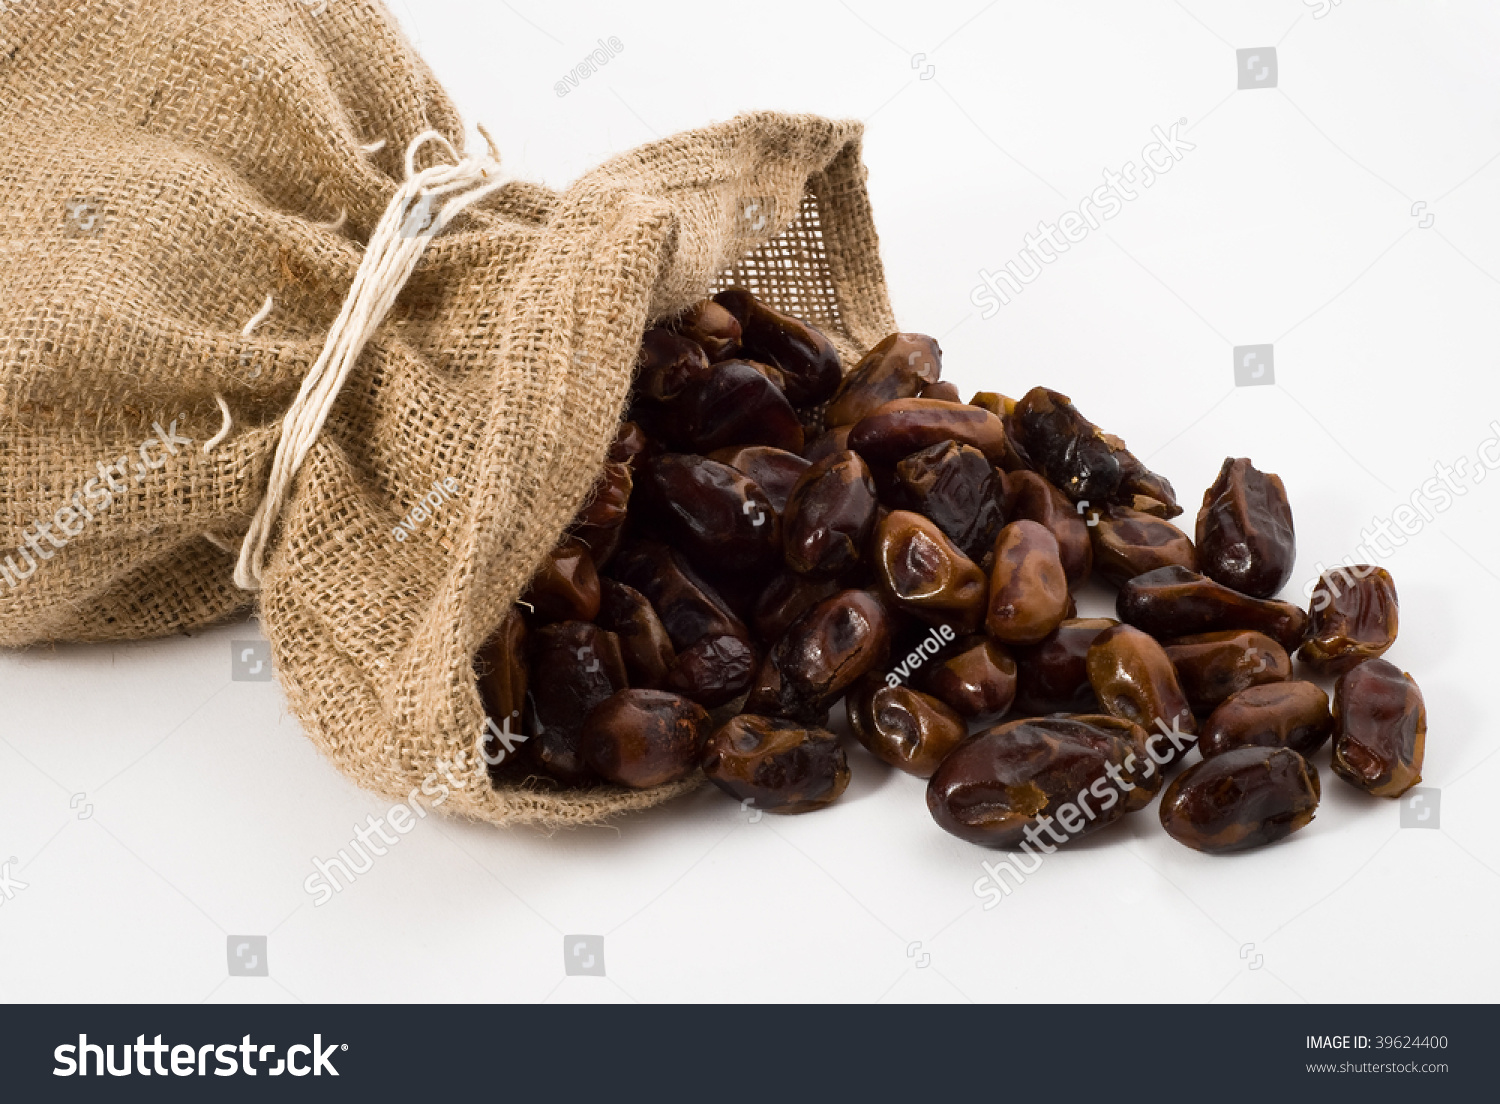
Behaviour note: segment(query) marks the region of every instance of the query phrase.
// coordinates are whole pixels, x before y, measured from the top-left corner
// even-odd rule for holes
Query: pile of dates
[[[1017,400],[982,391],[967,402],[940,376],[941,350],[930,336],[892,333],[845,374],[834,346],[818,330],[735,287],[644,333],[629,410],[590,498],[475,662],[490,721],[483,752],[495,785],[658,787],[701,773],[736,800],[771,813],[799,813],[832,804],[849,785],[849,761],[829,714],[842,701],[853,736],[876,758],[925,780],[932,818],[951,834],[991,848],[1048,847],[1088,834],[1159,799],[1160,823],[1176,841],[1213,854],[1277,841],[1311,821],[1321,793],[1313,756],[1331,739],[1333,772],[1371,795],[1396,797],[1420,780],[1426,725],[1422,696],[1412,678],[1381,658],[1397,636],[1397,592],[1383,568],[1351,565],[1323,575],[1307,611],[1276,598],[1294,569],[1294,522],[1281,479],[1229,458],[1204,496],[1191,534],[1169,520],[1182,514],[1172,487],[1059,393],[1038,386]],[[1117,588],[1116,618],[1078,618],[1073,594],[1092,575]]]

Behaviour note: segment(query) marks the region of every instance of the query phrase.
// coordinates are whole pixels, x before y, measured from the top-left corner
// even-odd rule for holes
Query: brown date
[[[845,590],[818,604],[796,621],[775,645],[761,666],[745,706],[748,712],[790,717],[819,724],[830,706],[859,678],[888,660],[892,634],[889,614],[876,595],[868,591]]]
[[[617,692],[593,708],[585,720],[579,742],[582,757],[588,768],[606,781],[634,789],[645,789],[688,778],[698,767],[701,750],[709,731],[709,715],[700,705],[682,696],[651,689],[627,689]]]
[[[660,533],[701,570],[727,575],[762,573],[780,563],[781,522],[768,497],[755,482],[731,466],[702,456],[668,453],[653,458],[644,465],[640,491],[641,503],[659,525]]]
[[[742,713],[714,732],[705,745],[702,765],[706,777],[731,797],[766,812],[785,814],[801,813],[826,806],[838,798],[847,787],[850,778],[846,755],[836,736],[821,728],[809,727],[788,720]]]
[[[1160,806],[1159,819],[1170,836],[1185,846],[1210,854],[1228,853],[1258,847],[1284,838],[1312,821],[1321,795],[1317,769],[1290,748],[1253,746],[1231,749],[1190,767],[1168,785]]]
[[[1251,746],[1286,747],[1308,758],[1326,743],[1332,732],[1333,724],[1328,695],[1315,685],[1304,680],[1255,685],[1235,693],[1217,707],[1200,728],[1198,748],[1203,757],[1208,758],[1238,747]]]
[[[523,754],[531,765],[560,782],[579,785],[594,778],[578,748],[585,720],[594,707],[627,685],[626,673],[617,638],[611,633],[585,622],[569,621],[544,626],[532,634],[526,726],[531,735]]]
[[[488,717],[508,734],[524,736],[523,714],[528,686],[528,669],[526,659],[526,625],[518,607],[512,607],[497,629],[481,648],[476,657],[479,691]],[[515,761],[503,738],[487,729],[483,744],[483,755],[491,778],[498,778],[507,765]]]
[[[691,384],[705,381],[711,373],[710,363],[702,347],[694,341],[659,327],[646,330],[637,360],[635,381],[636,393],[658,402],[665,402],[676,398]]]
[[[1005,429],[999,419],[981,408],[932,399],[910,398],[894,400],[878,408],[857,422],[849,433],[848,446],[873,464],[893,464],[912,453],[949,440],[976,448],[993,463],[1004,454],[1006,443]]]
[[[1424,699],[1413,678],[1384,659],[1368,659],[1339,676],[1334,688],[1334,741],[1332,763],[1334,771],[1347,782],[1375,796],[1397,797],[1421,781],[1427,723]]]
[[[1119,489],[1122,478],[1120,464],[1098,427],[1076,410],[1068,396],[1042,387],[1035,387],[1017,402],[1012,418],[1020,442],[1040,473],[1053,485],[1074,501],[1086,499],[1097,506],[1111,501]]]
[[[897,399],[917,397],[923,388],[938,381],[941,369],[941,350],[936,341],[923,334],[893,333],[877,343],[842,380],[827,409],[826,422],[829,427],[851,426],[884,404]]]
[[[1143,764],[1137,749],[1146,738],[1138,727],[1111,718],[1056,716],[1015,721],[988,729],[966,739],[943,760],[928,782],[927,797],[928,810],[941,828],[962,839],[988,847],[1019,850],[1025,842],[1047,854],[1056,849],[1043,838],[1043,832],[1059,844],[1087,835],[1147,803],[1162,783],[1160,773]]]
[[[877,496],[875,484],[866,464],[856,453],[847,450],[827,456],[809,466],[788,496],[782,529],[785,562],[794,572],[826,578],[844,575],[861,561],[875,523]]]
[[[985,616],[986,580],[983,572],[928,518],[910,511],[891,511],[879,524],[874,543],[875,570],[883,594],[896,607],[928,623],[951,626],[957,633],[969,633],[978,629]]]
[[[810,463],[815,463],[828,456],[848,449],[848,439],[852,426],[837,426],[828,429],[806,445],[801,455]]]
[[[1094,713],[1101,708],[1089,678],[1087,663],[1088,650],[1103,632],[1119,624],[1112,618],[1071,618],[1063,621],[1037,644],[1014,649],[1017,685],[1014,707],[1018,713],[1036,715],[1054,713]]]
[[[981,634],[962,638],[946,653],[920,668],[918,679],[924,690],[970,721],[988,721],[1003,715],[1015,699],[1018,679],[1016,662],[1001,644]]]
[[[1357,565],[1324,572],[1312,591],[1307,638],[1297,656],[1316,674],[1330,676],[1341,674],[1366,659],[1382,656],[1396,640],[1399,624],[1399,605],[1393,579],[1384,568],[1368,565]]]
[[[710,361],[715,362],[729,358],[738,350],[742,334],[741,326],[737,318],[724,307],[709,298],[694,304],[675,319],[673,325],[676,331],[700,345]]]
[[[661,687],[676,661],[676,652],[662,622],[648,600],[634,588],[610,578],[601,579],[601,607],[597,621],[599,626],[617,635],[630,684],[635,687],[655,689]]]
[[[575,516],[573,525],[599,530],[612,528],[624,522],[633,488],[632,467],[628,462],[606,461],[600,477],[595,483],[588,500]]]
[[[660,419],[662,433],[686,451],[704,454],[733,445],[764,445],[800,453],[804,443],[804,430],[786,395],[754,365],[743,360],[726,360],[714,365],[710,377],[688,386]]]
[[[1254,629],[1274,638],[1289,653],[1301,644],[1307,625],[1307,614],[1299,608],[1283,601],[1251,598],[1181,566],[1172,565],[1147,572],[1126,582],[1119,590],[1116,606],[1120,619],[1158,637],[1168,638],[1229,629]]]
[[[609,461],[628,464],[633,468],[638,461],[648,457],[657,451],[657,446],[647,435],[640,425],[631,421],[624,421],[619,428],[607,454]]]
[[[994,467],[977,449],[947,441],[919,451],[896,463],[894,479],[894,502],[929,518],[968,557],[978,563],[992,547],[995,536],[1006,520],[1004,489]]]
[[[985,620],[987,630],[992,637],[1005,643],[1027,644],[1039,642],[1067,616],[1070,597],[1056,539],[1045,527],[1033,521],[1019,520],[1004,526],[996,538]]]
[[[1181,529],[1165,520],[1128,507],[1108,507],[1091,517],[1088,532],[1092,543],[1094,567],[1103,578],[1117,587],[1138,575],[1169,565],[1178,565],[1195,572],[1199,567],[1192,540]]]
[[[781,638],[790,625],[814,606],[843,589],[837,580],[813,578],[790,571],[782,571],[763,588],[754,608],[752,622],[756,633],[762,641],[775,641]]]
[[[1195,524],[1199,571],[1219,583],[1256,598],[1270,598],[1280,591],[1293,571],[1296,548],[1292,515],[1285,488],[1279,476],[1258,471],[1248,459],[1226,458],[1214,483],[1206,490]]]
[[[917,397],[955,403],[962,403],[961,394],[955,385],[948,381],[938,381],[923,388]]]
[[[523,600],[534,607],[540,618],[553,621],[591,621],[598,615],[600,601],[599,578],[589,550],[579,539],[567,539],[550,551],[532,580]]]
[[[1117,625],[1101,634],[1090,647],[1086,659],[1090,682],[1104,712],[1141,726],[1162,751],[1151,756],[1164,767],[1180,760],[1193,745],[1197,724],[1174,667],[1161,645],[1148,635],[1128,625]]]
[[[1030,520],[1042,525],[1050,531],[1058,543],[1059,554],[1070,589],[1080,586],[1089,576],[1094,558],[1089,526],[1085,516],[1055,487],[1039,474],[1031,471],[1006,471],[1002,477],[1009,520]]]
[[[778,515],[784,512],[789,495],[798,480],[811,464],[808,460],[794,453],[767,446],[744,446],[717,450],[709,455],[710,459],[726,464],[745,475],[763,491]]]
[[[831,342],[810,324],[774,309],[743,288],[730,288],[714,296],[714,301],[734,316],[741,326],[741,351],[745,357],[775,366],[786,376],[786,396],[795,406],[811,406],[825,401],[834,393],[842,377],[842,368],[838,354]]]
[[[1252,685],[1285,681],[1291,677],[1291,659],[1278,643],[1262,633],[1249,630],[1229,630],[1177,638],[1166,643],[1164,650],[1176,670],[1180,683],[1194,714],[1205,717],[1231,695]]]
[[[852,688],[846,698],[850,728],[859,742],[877,758],[909,774],[922,778],[928,778],[947,754],[968,735],[964,718],[938,698],[901,685],[889,686],[881,676],[872,674],[864,677]]]

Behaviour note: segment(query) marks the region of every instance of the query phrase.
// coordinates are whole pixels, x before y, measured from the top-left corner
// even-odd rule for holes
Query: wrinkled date
[[[923,449],[949,441],[973,447],[994,464],[1005,453],[1006,432],[999,419],[981,408],[934,399],[911,398],[895,400],[876,409],[853,426],[848,437],[848,446],[873,464],[892,464]]]
[[[533,579],[524,599],[543,619],[555,621],[591,621],[597,616],[600,606],[600,584],[596,569],[587,547],[578,539],[569,539],[550,551]]]
[[[1266,633],[1290,653],[1301,644],[1309,620],[1305,611],[1286,602],[1251,598],[1183,567],[1174,565],[1153,570],[1128,581],[1118,590],[1117,613],[1121,620],[1157,637],[1168,638],[1231,629],[1250,629]]]
[[[858,741],[877,758],[907,773],[923,778],[928,778],[943,760],[968,734],[965,719],[938,698],[905,686],[890,686],[878,675],[867,675],[846,697],[850,727]]]
[[[812,464],[799,479],[788,497],[783,526],[786,565],[796,572],[826,578],[844,575],[861,561],[876,519],[877,500],[875,483],[864,461],[854,452],[846,450],[828,456]]]
[[[1297,657],[1319,675],[1329,676],[1341,674],[1366,659],[1378,657],[1390,648],[1398,635],[1399,607],[1394,582],[1385,569],[1367,564],[1324,572],[1311,594],[1310,621],[1306,640]]]
[[[1096,717],[1050,717],[1018,721],[988,729],[965,740],[947,756],[928,781],[928,810],[941,828],[962,839],[988,847],[1017,850],[1025,843],[1049,853],[1058,845],[1089,834],[1148,802],[1162,781],[1159,773],[1142,764],[1137,748],[1146,737],[1134,726]]]
[[[932,521],[964,555],[977,562],[991,549],[995,537],[1005,520],[1004,489],[991,462],[977,449],[950,441],[924,448],[900,461],[895,467],[894,501]]]
[[[681,549],[700,570],[717,573],[762,573],[779,564],[781,548],[781,523],[768,497],[755,482],[731,466],[702,456],[668,453],[655,457],[645,464],[640,489],[645,506],[669,542]]]
[[[1030,471],[1007,472],[1003,478],[1007,502],[1008,516],[1010,521],[1029,520],[1044,526],[1058,542],[1060,560],[1070,589],[1080,586],[1089,576],[1094,557],[1089,523],[1072,502],[1042,476]]]
[[[1018,675],[1017,663],[1001,644],[983,635],[963,637],[945,655],[921,668],[920,681],[924,689],[968,721],[988,721],[1003,715],[1016,699]]]
[[[1118,588],[1134,577],[1162,567],[1176,565],[1191,571],[1198,570],[1197,555],[1192,541],[1182,530],[1168,521],[1130,508],[1109,507],[1097,514],[1087,531],[1092,543],[1094,567],[1103,578]]]
[[[891,642],[891,623],[884,605],[872,592],[848,589],[816,605],[794,623],[780,639],[762,665],[746,704],[747,711],[800,719],[812,723],[822,723],[834,701],[860,677],[888,660]]]
[[[531,764],[558,781],[575,784],[593,780],[579,746],[585,720],[594,707],[628,685],[617,637],[593,624],[571,621],[541,627],[532,636],[527,726],[532,738],[524,745]]]
[[[1089,649],[1102,633],[1120,623],[1110,618],[1066,619],[1035,645],[1014,649],[1017,681],[1015,707],[1018,713],[1035,715],[1053,713],[1094,713],[1101,708],[1090,681],[1086,659]]]
[[[1237,692],[1221,703],[1201,726],[1198,745],[1201,755],[1207,758],[1238,747],[1251,746],[1286,747],[1308,758],[1326,743],[1332,733],[1333,719],[1327,694],[1312,682],[1288,681],[1255,685]]]
[[[788,814],[810,811],[834,802],[847,787],[850,776],[845,752],[834,735],[824,729],[805,726],[792,721],[746,713],[734,718],[709,736],[703,755],[702,767],[705,775],[719,788],[743,804],[765,812]]]
[[[1010,523],[1001,530],[996,540],[985,624],[990,635],[1004,643],[1025,644],[1039,642],[1067,616],[1069,601],[1067,579],[1060,560],[1057,541],[1048,530],[1036,522],[1024,520]]]
[[[1216,581],[1252,597],[1269,598],[1278,593],[1292,573],[1296,549],[1292,516],[1284,485],[1277,475],[1259,472],[1248,459],[1226,459],[1214,484],[1206,490],[1196,523],[1196,541],[1200,571]]]
[[[676,651],[664,626],[648,600],[634,588],[610,578],[601,580],[601,605],[598,624],[617,635],[631,686],[657,689],[663,684],[676,662]]]
[[[1158,813],[1162,826],[1176,841],[1196,850],[1213,854],[1244,850],[1279,841],[1312,821],[1321,795],[1317,770],[1296,752],[1284,747],[1243,747],[1229,750],[1188,768],[1166,788]]]
[[[1231,630],[1179,638],[1166,644],[1164,650],[1175,669],[1190,706],[1197,716],[1206,716],[1231,695],[1252,685],[1288,680],[1291,676],[1291,661],[1285,650],[1275,641],[1262,633],[1246,630]]]
[[[986,580],[983,572],[931,521],[918,513],[899,510],[890,512],[880,523],[875,541],[875,567],[882,591],[895,606],[931,624],[951,626],[958,634],[976,631],[985,616]]]
[[[1163,647],[1153,638],[1129,625],[1117,625],[1100,634],[1088,650],[1086,660],[1090,683],[1102,708],[1109,714],[1142,727],[1154,741],[1167,743],[1167,749],[1152,757],[1164,765],[1178,761],[1192,745],[1197,724],[1174,667]]]
[[[625,787],[643,789],[680,780],[695,772],[710,723],[707,712],[696,703],[678,695],[650,689],[624,689],[607,698],[588,712],[578,744],[584,762],[598,777]]]
[[[843,379],[827,409],[826,420],[829,426],[851,426],[886,403],[899,399],[918,397],[923,389],[938,381],[941,369],[941,350],[935,340],[923,334],[894,333],[876,344]]]
[[[743,288],[731,288],[716,295],[713,300],[728,311],[741,325],[741,349],[746,357],[775,366],[785,377],[787,398],[795,405],[814,405],[828,399],[838,386],[842,375],[840,360],[832,344],[820,331],[800,320],[771,308]]]
[[[1421,781],[1427,722],[1423,697],[1413,678],[1383,659],[1369,659],[1342,674],[1335,685],[1333,713],[1335,729],[1332,765],[1335,773],[1354,786],[1376,796],[1397,797]]]

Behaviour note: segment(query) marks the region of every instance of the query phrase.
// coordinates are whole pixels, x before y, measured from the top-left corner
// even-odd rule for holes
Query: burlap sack
[[[368,0],[83,0],[2,0],[0,25],[0,643],[154,638],[222,621],[253,602],[230,578],[237,548],[264,489],[282,419],[341,307],[369,235],[405,174],[402,155],[415,135],[434,127],[462,149],[464,132],[453,106],[382,7]],[[620,417],[642,328],[718,287],[736,282],[822,327],[849,359],[894,329],[862,176],[859,124],[759,113],[655,143],[604,164],[561,193],[522,181],[488,197],[435,240],[345,385],[281,516],[258,601],[276,670],[303,728],[338,767],[363,786],[397,799],[434,777],[451,791],[444,810],[501,823],[575,824],[659,803],[688,787],[567,793],[492,788],[479,752],[484,720],[471,660],[588,494]],[[393,534],[442,480],[457,486],[399,541]]]

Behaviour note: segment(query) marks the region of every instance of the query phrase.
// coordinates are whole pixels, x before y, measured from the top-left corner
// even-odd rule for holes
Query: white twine
[[[405,154],[406,177],[374,230],[341,311],[328,334],[324,347],[284,419],[268,485],[241,547],[233,581],[242,589],[258,590],[262,583],[264,558],[272,530],[297,473],[316,440],[344,382],[367,343],[393,305],[429,243],[465,208],[511,181],[491,154],[460,156],[451,143],[437,131],[430,130],[415,137]],[[441,143],[453,160],[418,172],[414,164],[417,153],[428,141]],[[451,193],[451,197],[433,214],[433,200]]]
[[[228,436],[233,424],[232,416],[226,401],[221,394],[216,392],[213,396],[220,410],[222,418],[221,427],[217,434],[205,443],[202,451],[207,455]]]

